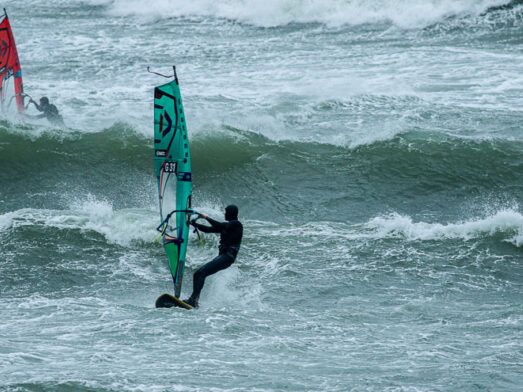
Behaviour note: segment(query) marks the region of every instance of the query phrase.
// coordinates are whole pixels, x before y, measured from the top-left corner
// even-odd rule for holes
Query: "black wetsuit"
[[[243,232],[243,225],[236,219],[230,220],[226,222],[219,222],[207,217],[208,222],[211,224],[211,228],[197,223],[193,223],[194,226],[203,232],[208,233],[220,233],[219,255],[211,261],[198,269],[193,276],[193,291],[191,298],[197,302],[205,282],[205,278],[221,270],[228,268],[235,260],[240,248]]]
[[[29,116],[35,118],[46,118],[50,123],[54,125],[63,126],[64,124],[62,116],[59,114],[58,110],[55,105],[51,104],[43,105],[39,105],[36,103],[34,103],[38,111],[43,112],[42,114],[35,116]]]

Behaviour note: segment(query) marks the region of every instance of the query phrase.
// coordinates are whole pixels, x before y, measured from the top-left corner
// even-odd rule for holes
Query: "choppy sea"
[[[85,0],[5,0],[23,69],[25,92],[36,99],[46,94],[59,109],[68,127],[60,129],[41,123],[0,119],[0,391],[18,392],[311,391],[504,391],[523,390],[523,2],[503,0],[193,0]],[[153,160],[153,87],[166,81],[145,69],[169,73],[173,64],[177,66],[191,144],[194,208],[219,219],[226,204],[237,203],[245,230],[244,243],[234,266],[208,279],[197,311],[154,309],[156,296],[173,290],[164,250],[156,241],[159,216]],[[191,293],[193,271],[215,256],[218,238],[206,234],[204,246],[191,236],[182,293]]]

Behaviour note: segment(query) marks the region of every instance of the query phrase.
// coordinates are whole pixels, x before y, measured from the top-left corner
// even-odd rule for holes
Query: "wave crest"
[[[410,216],[403,216],[395,213],[388,216],[374,218],[367,223],[367,228],[375,230],[379,237],[403,237],[408,240],[419,240],[423,241],[432,240],[442,240],[455,239],[470,240],[485,236],[492,236],[496,234],[501,234],[508,235],[507,241],[518,247],[523,246],[523,215],[514,209],[504,209],[484,218],[454,223],[442,224],[438,223],[414,222]]]
[[[509,4],[509,0],[467,0],[458,2],[451,0],[398,0],[393,2],[385,0],[246,0],[228,0],[217,2],[209,0],[202,0],[189,2],[178,0],[153,0],[146,3],[139,0],[114,0],[107,2],[111,14],[119,16],[135,15],[151,18],[194,17],[214,17],[228,19],[263,27],[272,27],[286,25],[290,23],[323,23],[330,26],[353,25],[368,23],[391,23],[400,27],[409,28],[424,27],[451,16],[460,15],[478,15],[491,8]]]
[[[24,226],[29,226],[69,231],[80,231],[81,235],[92,236],[93,232],[103,236],[108,243],[115,244],[125,247],[130,247],[137,243],[154,243],[157,237],[155,227],[158,220],[157,215],[144,209],[128,209],[115,211],[109,202],[102,200],[97,200],[93,195],[88,195],[85,199],[73,201],[70,210],[55,210],[26,208],[0,215],[0,232],[17,229]]]

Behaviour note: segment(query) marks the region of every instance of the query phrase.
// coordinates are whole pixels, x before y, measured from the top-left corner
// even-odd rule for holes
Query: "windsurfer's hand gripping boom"
[[[172,215],[177,212],[184,212],[188,214],[189,216],[194,215],[201,215],[194,210],[190,209],[186,209],[182,210],[174,210],[169,213],[156,229],[158,231],[161,233],[157,241],[159,243],[162,237],[169,226],[169,221]]]

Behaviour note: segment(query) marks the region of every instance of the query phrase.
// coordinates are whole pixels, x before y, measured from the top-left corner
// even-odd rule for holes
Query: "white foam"
[[[504,233],[514,235],[508,241],[519,247],[523,244],[523,215],[517,211],[510,209],[503,209],[488,217],[453,223],[442,224],[438,223],[414,222],[411,217],[394,214],[383,217],[377,217],[373,219],[366,224],[367,228],[373,230],[380,238],[391,237],[403,237],[409,240],[432,240],[461,239],[468,240],[488,235],[492,236],[497,233]]]
[[[519,247],[523,246],[523,215],[515,209],[506,208],[497,211],[485,217],[466,220],[454,223],[440,223],[414,222],[411,217],[393,213],[386,216],[375,217],[365,224],[349,224],[337,222],[321,221],[302,224],[279,225],[275,223],[268,222],[248,221],[249,227],[259,235],[269,238],[278,238],[280,242],[289,240],[294,242],[296,238],[307,238],[307,245],[314,246],[327,240],[342,246],[347,243],[361,240],[393,238],[400,238],[410,241],[427,241],[432,240],[441,241],[455,239],[469,240],[501,234],[502,239]]]
[[[462,0],[458,2],[454,0],[398,0],[394,1],[382,0],[311,0],[307,1],[295,0],[227,0],[218,2],[211,0],[184,1],[180,0],[152,0],[145,3],[140,0],[114,0],[110,3],[110,14],[118,16],[134,15],[151,18],[194,17],[216,17],[230,19],[265,27],[281,26],[294,22],[303,23],[318,22],[333,26],[381,22],[391,22],[400,27],[422,27],[436,22],[451,15],[469,14],[476,15],[493,6],[507,4],[509,0]],[[101,0],[95,0],[98,5]]]
[[[132,209],[114,210],[110,202],[102,200],[97,200],[89,194],[85,200],[73,202],[69,210],[32,209],[28,208],[15,211],[0,216],[0,230],[6,230],[28,225],[50,227],[65,230],[73,230],[77,229],[83,232],[93,231],[103,235],[108,242],[124,246],[129,246],[133,243],[140,242],[154,242],[158,236],[155,229],[158,223],[158,216],[156,212],[142,209]]]
[[[14,215],[16,214],[14,212],[9,212],[0,216],[0,231],[5,231],[12,227]]]

